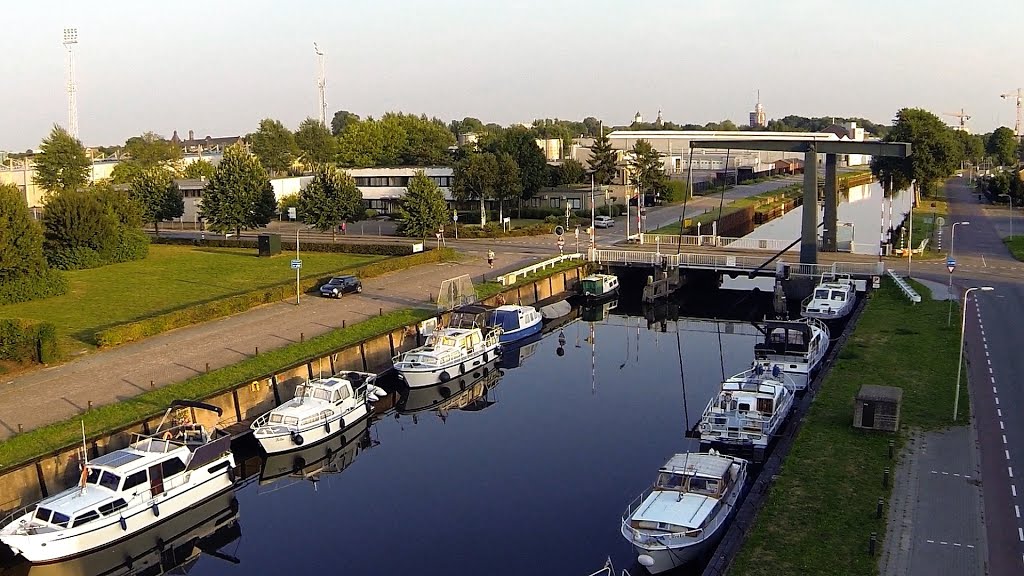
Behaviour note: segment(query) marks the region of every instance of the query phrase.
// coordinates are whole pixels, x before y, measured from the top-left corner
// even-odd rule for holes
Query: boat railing
[[[0,522],[0,526],[5,527],[18,518],[37,508],[38,503],[34,503],[22,506],[8,513]]]
[[[603,567],[597,571],[590,574],[587,576],[616,576],[615,570],[610,557],[608,557]],[[619,575],[620,576],[631,576],[627,569],[623,569]]]
[[[697,544],[712,536],[729,515],[717,513],[710,523],[698,528],[677,532],[664,532],[652,529],[635,528],[630,524],[632,516],[643,502],[657,487],[651,486],[629,504],[626,512],[621,516],[621,524],[623,532],[629,534],[632,542],[649,548],[656,546],[665,547]],[[680,497],[685,493],[680,491]]]

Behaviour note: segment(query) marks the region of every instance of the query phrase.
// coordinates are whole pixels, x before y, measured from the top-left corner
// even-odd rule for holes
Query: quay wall
[[[249,382],[240,383],[234,388],[201,400],[222,409],[220,416],[208,411],[191,409],[193,420],[208,427],[244,424],[293,397],[296,386],[311,378],[329,375],[348,370],[382,373],[392,368],[392,357],[420,345],[420,325],[414,324],[363,341],[359,343],[261,377]],[[62,490],[78,481],[83,446],[75,445],[42,456],[32,461],[0,473],[0,511],[10,511],[23,507]],[[568,270],[510,289],[484,300],[486,304],[497,304],[500,296],[506,302],[528,305],[575,288],[586,268],[582,267]],[[152,433],[158,426],[162,417],[158,416],[97,437],[86,439],[90,459],[127,446],[135,433]]]

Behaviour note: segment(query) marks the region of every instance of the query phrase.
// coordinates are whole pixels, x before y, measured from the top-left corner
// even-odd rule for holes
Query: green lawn
[[[885,519],[875,519],[877,498],[889,499],[890,489],[882,487],[883,468],[896,469],[896,461],[887,458],[887,444],[893,438],[901,446],[908,428],[939,429],[951,424],[959,343],[959,325],[946,326],[948,302],[927,299],[913,306],[890,281],[872,295],[855,331],[819,391],[800,432],[730,573],[739,576],[790,574],[839,575],[876,575],[878,558],[867,555],[868,536],[876,531],[880,543],[884,541]],[[902,387],[901,435],[893,435],[852,429],[853,399],[862,383]],[[969,411],[966,377],[961,388],[959,424],[966,424]],[[921,295],[929,293],[923,286],[913,283]]]
[[[0,316],[41,320],[54,323],[69,352],[93,347],[93,334],[99,329],[164,313],[190,305],[279,283],[295,278],[289,262],[295,255],[287,253],[271,258],[258,258],[254,250],[243,249],[161,245],[153,244],[146,260],[115,264],[99,268],[68,273],[71,284],[68,294],[43,300],[0,306]],[[324,275],[384,258],[379,256],[309,252],[301,254],[303,277]]]
[[[1020,261],[1024,261],[1024,236],[1016,235],[1003,239],[1014,258]]]

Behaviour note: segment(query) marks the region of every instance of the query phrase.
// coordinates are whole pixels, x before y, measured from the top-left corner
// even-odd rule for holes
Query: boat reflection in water
[[[377,445],[373,440],[370,433],[372,417],[364,418],[328,440],[302,450],[262,456],[259,483],[262,487],[286,478],[293,481],[281,484],[276,488],[283,488],[301,481],[310,481],[315,489],[322,476],[328,474],[339,474],[352,464],[361,451]]]
[[[19,563],[6,567],[3,573],[30,576],[154,576],[173,573],[184,574],[190,571],[203,554],[234,564],[240,564],[239,558],[220,550],[241,538],[238,505],[234,490],[229,490],[189,510],[174,516],[116,545],[103,548],[69,561],[33,565],[21,559],[14,561]]]
[[[399,391],[399,397],[395,407],[397,415],[412,415],[415,423],[417,414],[426,411],[436,411],[442,420],[446,419],[449,412],[454,410],[467,411],[479,411],[491,405],[496,401],[491,398],[490,390],[496,386],[503,373],[497,366],[497,362],[493,360],[458,379],[453,379],[446,383],[428,387],[414,388],[404,388]]]
[[[541,333],[537,333],[520,340],[502,345],[502,354],[497,364],[497,367],[504,370],[516,368],[520,367],[525,361],[537,351],[540,341],[543,337]]]
[[[607,319],[611,310],[617,308],[618,304],[618,299],[613,299],[608,301],[583,306],[581,316],[582,319],[587,322],[599,322]]]

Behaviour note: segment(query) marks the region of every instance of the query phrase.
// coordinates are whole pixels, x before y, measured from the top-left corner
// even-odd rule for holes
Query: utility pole
[[[66,67],[67,81],[66,85],[68,112],[68,124],[67,131],[72,137],[77,139],[79,136],[78,115],[77,110],[77,87],[75,77],[75,69],[74,46],[78,44],[77,28],[65,28],[63,31],[63,42],[66,52]]]
[[[314,49],[317,59],[318,72],[317,77],[318,103],[318,110],[319,120],[322,125],[326,127],[327,123],[326,83],[325,55],[318,47],[317,43],[314,41]]]

